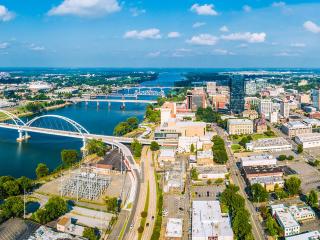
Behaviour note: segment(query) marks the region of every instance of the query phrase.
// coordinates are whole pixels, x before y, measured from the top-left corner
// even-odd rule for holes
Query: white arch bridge
[[[7,116],[7,120],[0,123],[0,128],[7,129],[17,130],[19,134],[17,140],[17,141],[21,142],[31,137],[27,134],[30,132],[44,134],[69,137],[83,140],[83,145],[85,148],[86,141],[90,139],[100,139],[107,144],[117,147],[124,157],[123,160],[126,166],[130,172],[130,178],[132,182],[132,186],[129,197],[127,201],[127,204],[134,202],[136,202],[136,194],[139,190],[140,174],[140,169],[136,163],[134,159],[130,150],[122,143],[130,143],[134,140],[132,138],[128,138],[111,136],[100,135],[94,134],[90,134],[89,131],[78,123],[71,119],[63,116],[55,115],[44,115],[38,116],[34,118],[27,122],[24,121],[15,115],[7,111],[0,109],[0,113]],[[66,123],[71,126],[71,130],[59,129],[51,128],[47,128],[36,126],[36,123],[40,121],[46,119],[53,119],[60,120]],[[141,140],[143,144],[151,144],[150,140],[142,139]]]
[[[108,144],[113,145],[118,147],[119,143],[131,143],[133,140],[133,138],[112,136],[95,134],[91,134],[88,130],[78,123],[71,119],[63,116],[57,115],[44,115],[38,116],[34,118],[27,122],[25,122],[21,119],[15,115],[7,111],[0,109],[0,113],[1,113],[7,116],[8,120],[12,120],[10,123],[6,122],[0,122],[0,128],[17,130],[19,134],[17,140],[20,142],[25,140],[31,137],[27,134],[31,132],[51,135],[68,137],[75,138],[83,140],[83,145],[85,146],[87,140],[92,139],[100,139],[104,142]],[[59,120],[68,124],[70,129],[64,129],[62,124],[49,124],[56,128],[48,127],[40,127],[36,125],[36,123],[47,119]],[[150,144],[152,140],[146,139],[138,139],[143,144]],[[59,129],[60,125],[62,127]]]

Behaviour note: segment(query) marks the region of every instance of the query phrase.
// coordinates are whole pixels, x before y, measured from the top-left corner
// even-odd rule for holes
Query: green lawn
[[[231,147],[232,151],[236,152],[234,151],[240,151],[242,148],[243,147],[238,144],[232,144]]]

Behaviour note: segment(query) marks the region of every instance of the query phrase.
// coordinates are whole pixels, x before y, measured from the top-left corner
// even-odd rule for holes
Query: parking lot
[[[195,200],[216,200],[225,189],[225,185],[210,185],[208,186],[193,186],[191,190],[191,195],[194,201]]]
[[[319,171],[315,169],[315,168],[304,162],[294,162],[289,164],[289,167],[296,171],[300,178],[302,182],[301,187],[303,193],[305,194],[309,192],[310,190],[315,189],[319,189],[320,185],[320,175]]]

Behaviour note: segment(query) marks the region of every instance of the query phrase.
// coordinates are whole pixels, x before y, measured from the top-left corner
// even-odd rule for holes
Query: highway
[[[250,216],[253,234],[254,238],[257,240],[264,240],[264,232],[261,225],[256,211],[254,206],[250,200],[249,200],[247,195],[245,191],[246,185],[245,181],[244,180],[241,176],[241,174],[236,164],[236,161],[232,153],[231,148],[232,147],[227,144],[227,137],[224,131],[224,130],[217,126],[216,127],[218,135],[222,137],[224,140],[226,144],[226,148],[229,159],[228,164],[227,164],[230,169],[230,175],[234,184],[238,186],[240,190],[240,194],[244,197],[245,201],[245,205],[247,209],[251,213]]]
[[[149,240],[152,234],[153,230],[154,219],[153,221],[151,217],[156,215],[156,192],[155,183],[154,170],[152,164],[152,153],[149,148],[145,146],[142,151],[141,161],[141,165],[143,168],[142,172],[143,178],[141,181],[139,193],[137,197],[137,202],[136,206],[135,213],[131,215],[132,219],[130,226],[129,224],[130,229],[124,239],[129,240],[134,240],[138,239],[138,229],[140,225],[141,219],[141,214],[144,210],[147,192],[148,190],[148,182],[149,184],[149,200],[148,215],[146,223],[149,223],[149,227],[145,226],[143,234],[141,239]]]

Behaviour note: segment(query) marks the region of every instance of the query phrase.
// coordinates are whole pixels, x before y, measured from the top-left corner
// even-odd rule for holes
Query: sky
[[[231,68],[263,67],[320,68],[320,0],[289,0],[285,1],[257,0],[131,0],[124,1],[116,0],[0,0],[0,67],[156,67]]]

